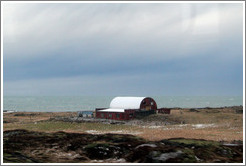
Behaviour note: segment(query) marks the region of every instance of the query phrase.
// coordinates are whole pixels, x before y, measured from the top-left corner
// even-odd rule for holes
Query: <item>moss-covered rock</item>
[[[14,152],[12,153],[4,153],[3,156],[3,162],[6,163],[37,163],[42,162],[38,160],[28,156],[22,154],[18,152]]]
[[[56,163],[63,162],[61,163],[88,162],[95,162],[99,160],[107,162],[123,161],[128,162],[157,163],[185,163],[208,162],[236,162],[238,163],[243,161],[243,148],[242,144],[233,144],[233,146],[227,145],[214,141],[199,140],[193,139],[176,138],[158,141],[148,141],[132,135],[116,134],[106,134],[96,135],[90,134],[68,133],[62,132],[52,133],[38,132],[23,130],[14,130],[10,131],[5,131],[3,139],[3,163],[22,163],[43,162]]]
[[[119,155],[122,153],[120,148],[110,144],[106,143],[91,143],[93,144],[89,144],[84,147],[85,152],[86,150],[87,156],[91,159],[106,159],[111,157],[112,156],[116,157],[114,158],[119,158]]]

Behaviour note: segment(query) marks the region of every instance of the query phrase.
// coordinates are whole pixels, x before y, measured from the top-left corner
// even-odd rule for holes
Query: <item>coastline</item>
[[[20,111],[29,112],[73,112],[83,110],[95,110],[95,108],[108,108],[110,103],[114,96],[3,96],[3,110],[14,110],[20,112]],[[169,108],[202,108],[209,107],[213,108],[222,107],[227,107],[243,105],[243,96],[152,96],[155,100],[159,109],[164,107]]]
[[[180,110],[195,109],[199,110],[206,109],[222,109],[229,110],[227,109],[238,110],[243,110],[243,105],[234,105],[232,106],[228,106],[212,107],[207,107],[209,106],[203,107],[186,107],[188,108],[184,107],[164,107],[162,108],[167,108],[171,110],[176,110],[176,109]],[[21,111],[5,109],[4,108],[3,113],[7,113],[22,112],[35,112],[39,113],[44,112],[50,112],[54,113],[65,112],[73,112],[84,111],[84,110],[68,111],[43,111],[39,110],[31,111]],[[85,111],[95,111],[93,110],[85,109]]]

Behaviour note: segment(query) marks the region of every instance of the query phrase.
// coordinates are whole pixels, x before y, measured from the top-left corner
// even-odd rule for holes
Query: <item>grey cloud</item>
[[[150,52],[171,52],[176,46],[183,47],[201,46],[204,43],[195,42],[200,40],[202,36],[196,35],[192,35],[192,27],[187,29],[182,29],[182,22],[187,21],[192,23],[196,21],[195,19],[200,16],[199,10],[195,15],[182,20],[182,12],[178,11],[182,8],[182,4],[174,5],[160,4],[156,5],[140,4],[95,4],[97,5],[77,4],[70,5],[65,9],[66,4],[60,5],[37,4],[37,5],[28,4],[17,9],[14,13],[17,17],[13,18],[7,14],[4,24],[4,42],[7,48],[9,44],[12,49],[12,55],[16,55],[19,51],[26,52],[26,56],[34,56],[39,52],[44,52],[58,49],[62,49],[64,45],[70,45],[72,49],[78,49],[81,47],[89,48],[92,44],[95,47],[104,48],[117,47],[118,51],[123,51],[128,48],[141,53],[140,47],[149,47]],[[232,14],[231,19],[227,19],[228,23],[238,17],[238,14]],[[199,5],[193,5],[189,4],[187,8],[195,8]],[[103,49],[105,56],[109,56],[107,50]],[[8,33],[9,26],[13,29],[12,33]],[[228,8],[226,13],[238,13],[236,12],[231,12]],[[226,22],[220,26],[228,27]],[[224,14],[223,7],[220,14],[220,16]],[[222,37],[225,33],[221,34],[216,34]],[[20,12],[26,8],[26,12]],[[12,43],[10,38],[14,38]],[[202,38],[204,42],[207,38]],[[182,43],[191,43],[185,45]],[[217,35],[214,40],[218,39]],[[230,28],[226,32],[230,32]],[[114,54],[110,56],[116,56]]]
[[[189,76],[191,80],[185,81],[185,85],[193,86],[199,89],[199,85],[204,85],[208,81],[212,81],[211,85],[219,85],[220,80],[236,83],[232,80],[237,80],[240,84],[242,65],[242,4],[195,4],[181,3],[179,4],[3,4],[3,11],[4,81],[5,93],[10,94],[18,93],[23,94],[29,89],[30,94],[43,94],[51,92],[59,94],[82,93],[93,93],[86,89],[96,89],[94,93],[137,93],[150,85],[142,82],[153,81],[153,92],[162,92],[187,93],[189,88],[179,88],[181,79]],[[236,75],[234,78],[218,77],[223,70],[231,76]],[[206,78],[199,77],[202,81],[197,83],[196,77],[199,73]],[[228,70],[229,63],[236,70]],[[209,75],[217,73],[218,79]],[[206,93],[205,89],[198,92]],[[233,91],[240,92],[235,87]],[[62,85],[55,86],[58,82]],[[221,87],[221,91],[225,90]],[[74,87],[79,87],[79,90]]]

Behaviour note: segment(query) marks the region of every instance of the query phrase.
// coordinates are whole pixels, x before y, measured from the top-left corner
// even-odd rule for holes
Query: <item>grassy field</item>
[[[92,122],[83,123],[56,121],[49,120],[55,117],[67,117],[76,116],[76,113],[67,112],[55,113],[45,113],[37,112],[39,113],[29,112],[4,113],[4,124],[3,129],[5,130],[23,129],[35,131],[52,132],[62,131],[66,132],[85,133],[99,134],[106,133],[131,134],[142,137],[148,140],[156,141],[168,138],[177,138],[181,137],[186,138],[203,139],[219,141],[224,141],[243,140],[243,114],[238,112],[234,109],[229,107],[227,108],[221,108],[213,109],[209,108],[199,109],[173,109],[170,115],[157,114],[146,117],[141,120],[141,124],[118,124],[116,125],[100,123],[90,123]]]

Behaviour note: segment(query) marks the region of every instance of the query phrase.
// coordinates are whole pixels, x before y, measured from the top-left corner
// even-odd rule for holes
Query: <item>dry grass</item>
[[[42,121],[49,120],[50,118],[59,117],[64,117],[75,116],[78,114],[75,112],[17,112],[19,113],[15,112],[17,113],[4,113],[3,120],[8,123],[9,121],[10,123],[13,122],[22,124],[25,123],[30,123]]]
[[[179,122],[182,124],[208,124],[215,123],[219,125],[222,124],[228,125],[234,127],[242,127],[243,123],[243,118],[242,114],[237,114],[231,111],[225,112],[224,111],[216,112],[214,114],[213,110],[211,110],[201,109],[200,112],[190,112],[189,109],[184,109],[182,110],[172,110],[171,114],[169,116],[168,114],[170,120],[174,121]]]
[[[195,129],[191,128],[173,129],[168,130],[154,129],[145,129],[143,133],[138,135],[146,139],[155,141],[163,139],[174,138],[178,138],[182,137],[185,138],[202,139],[220,141],[228,141],[239,140],[243,140],[243,134],[242,129],[236,128],[238,129],[223,129],[223,127],[214,127],[216,128],[211,128]]]
[[[238,114],[230,108],[224,109],[199,109],[198,112],[191,112],[190,109],[180,109],[172,110],[170,115],[160,115],[165,117],[167,120],[178,124],[174,125],[168,125],[164,127],[153,129],[145,128],[140,136],[150,140],[159,140],[167,138],[171,138],[180,137],[188,138],[203,139],[220,141],[224,141],[243,140],[243,114]],[[205,126],[204,128],[194,127],[196,123],[201,126]],[[157,114],[152,116],[158,116]]]

